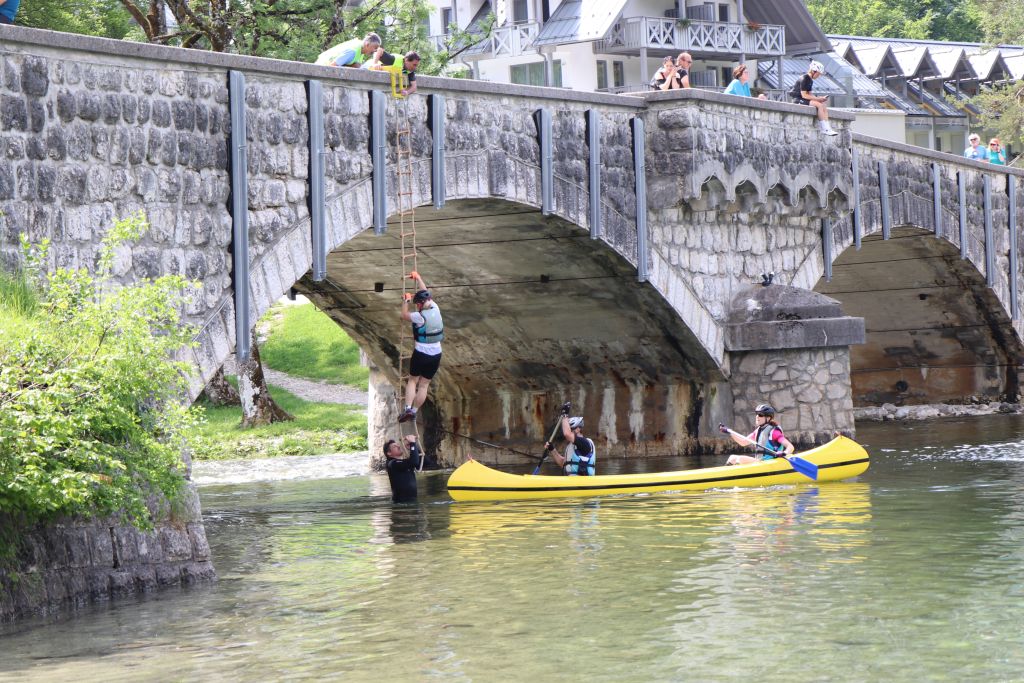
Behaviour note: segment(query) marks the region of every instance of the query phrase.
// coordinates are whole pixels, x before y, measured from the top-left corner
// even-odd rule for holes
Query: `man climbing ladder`
[[[403,298],[401,318],[411,323],[414,349],[410,362],[408,379],[405,392],[405,409],[398,419],[399,423],[415,419],[418,410],[426,400],[430,382],[438,370],[441,360],[441,342],[443,338],[443,323],[441,313],[418,272],[414,270],[409,274],[409,278],[416,280],[417,290],[415,294],[406,293]],[[410,300],[417,309],[410,312]]]

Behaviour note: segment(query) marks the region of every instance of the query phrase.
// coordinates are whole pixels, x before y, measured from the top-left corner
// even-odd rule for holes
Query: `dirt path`
[[[325,381],[313,380],[293,376],[272,369],[264,365],[264,374],[268,383],[280,387],[305,400],[322,403],[347,404],[352,404],[364,406],[368,405],[368,395],[366,391],[340,384],[332,384]],[[225,362],[224,369],[226,374],[236,374],[234,358]]]

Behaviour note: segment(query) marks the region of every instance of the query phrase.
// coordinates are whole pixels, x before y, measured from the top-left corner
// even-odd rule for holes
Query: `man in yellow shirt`
[[[378,34],[370,32],[363,39],[355,38],[336,45],[320,54],[314,64],[341,67],[360,67],[365,59],[376,52],[381,47],[381,40]]]

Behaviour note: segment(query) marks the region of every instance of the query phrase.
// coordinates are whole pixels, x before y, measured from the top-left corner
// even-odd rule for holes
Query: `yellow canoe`
[[[717,488],[748,487],[812,483],[811,479],[799,473],[783,458],[743,465],[725,466],[661,473],[646,473],[582,477],[518,475],[494,470],[474,460],[467,461],[453,472],[447,483],[449,494],[455,501],[496,500],[571,497],[577,497]],[[818,466],[818,482],[835,481],[858,476],[869,467],[869,456],[862,446],[848,438],[840,436],[825,444],[798,455]]]

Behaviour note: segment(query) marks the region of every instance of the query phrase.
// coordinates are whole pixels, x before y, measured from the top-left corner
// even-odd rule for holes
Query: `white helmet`
[[[823,73],[824,71],[823,65],[817,60],[811,60],[809,67],[809,72],[816,72]]]
[[[583,426],[584,422],[583,417],[579,416],[570,417],[568,422],[571,429],[575,429]]]

